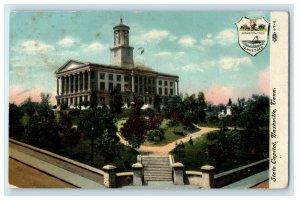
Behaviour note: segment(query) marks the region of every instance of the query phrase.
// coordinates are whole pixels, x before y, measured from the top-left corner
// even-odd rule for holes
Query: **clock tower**
[[[123,20],[124,19],[120,18],[120,24],[117,25],[113,27],[114,33],[114,45],[111,49],[110,47],[111,55],[111,65],[114,65],[122,67],[125,66],[132,66],[134,65],[133,56],[133,47],[129,46],[129,31],[130,27],[124,24],[123,25]]]

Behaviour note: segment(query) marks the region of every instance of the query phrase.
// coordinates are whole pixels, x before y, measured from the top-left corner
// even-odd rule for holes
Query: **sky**
[[[131,11],[101,11],[97,12],[93,11],[78,12],[64,11],[48,12],[26,11],[19,11],[10,13],[9,80],[9,101],[19,104],[29,97],[34,101],[40,101],[40,92],[51,93],[51,103],[56,104],[55,98],[56,92],[56,82],[55,71],[70,59],[97,63],[110,64],[110,52],[109,48],[113,46],[113,26],[119,24],[121,15],[124,23],[130,27],[130,45],[134,47],[134,63],[148,66],[157,71],[179,75],[179,92],[189,94],[203,92],[207,101],[215,104],[226,103],[230,97],[234,102],[238,98],[247,98],[254,94],[264,94],[269,95],[269,85],[270,53],[269,44],[257,56],[252,56],[241,49],[238,43],[238,36],[236,24],[242,17],[257,18],[263,17],[270,22],[270,12],[193,12]],[[139,46],[144,48],[144,54],[140,55]]]

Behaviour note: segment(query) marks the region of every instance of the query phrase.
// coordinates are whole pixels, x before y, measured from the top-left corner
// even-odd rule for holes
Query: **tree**
[[[200,121],[204,121],[206,117],[206,113],[205,112],[206,106],[205,97],[203,92],[199,92],[198,95],[197,102],[197,106],[195,110],[197,117],[197,121],[200,122]]]
[[[100,108],[95,108],[91,110],[90,110],[79,120],[78,129],[80,131],[90,138],[91,144],[91,164],[93,167],[94,163],[94,159],[95,147],[97,143],[103,144],[104,143],[108,141],[111,141],[106,145],[110,145],[114,146],[117,139],[116,138],[117,127],[115,125],[115,120],[113,116],[108,112],[107,111]],[[98,144],[97,146],[97,150],[101,149],[101,148]],[[104,136],[104,135],[107,131],[108,136]]]
[[[69,144],[70,153],[70,157],[72,157],[73,153],[73,147],[79,143],[81,136],[80,132],[75,128],[73,127],[63,127],[63,132],[64,136],[63,140],[68,144]]]
[[[147,129],[150,130],[154,129],[158,129],[161,124],[163,120],[162,116],[156,114],[154,115],[148,119],[147,125]]]
[[[110,112],[113,114],[119,115],[122,111],[123,102],[122,97],[122,95],[119,87],[114,87],[110,94],[109,107],[110,105]]]
[[[9,107],[9,136],[12,137],[17,136],[23,133],[24,129],[24,128],[21,123],[21,121],[20,121],[23,115],[23,111],[15,104],[13,103],[11,104],[10,102]]]
[[[153,105],[155,109],[159,112],[161,111],[161,105],[162,101],[161,97],[157,94],[155,94],[154,99]]]
[[[263,127],[268,127],[269,125],[269,97],[268,97],[264,95],[252,95],[252,97],[248,99],[241,113],[239,122],[240,126],[244,127],[246,130],[245,140],[248,140],[247,144],[249,148],[250,156],[254,156],[256,152],[256,150],[260,144],[259,138],[261,133],[260,128]]]
[[[93,110],[97,108],[98,104],[97,92],[94,90],[91,92],[90,103],[90,108]]]
[[[32,117],[35,113],[35,106],[36,106],[34,102],[33,103],[30,97],[28,99],[23,102],[22,102],[20,106],[23,111],[28,115],[26,116]]]
[[[124,137],[129,143],[133,148],[138,148],[143,142],[144,141],[147,130],[146,121],[141,115],[141,108],[143,104],[143,102],[140,98],[136,97],[134,97],[134,104],[132,109],[132,113],[131,113],[129,118],[122,128],[121,127],[121,132]]]

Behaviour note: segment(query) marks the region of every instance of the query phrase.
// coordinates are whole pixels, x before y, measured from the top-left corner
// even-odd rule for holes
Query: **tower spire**
[[[120,20],[120,24],[123,24],[123,19],[121,15]]]

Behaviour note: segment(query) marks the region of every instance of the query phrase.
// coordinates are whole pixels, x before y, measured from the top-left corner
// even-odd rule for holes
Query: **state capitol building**
[[[57,94],[56,98],[58,107],[59,106],[64,103],[69,106],[80,105],[85,101],[90,101],[91,92],[96,90],[97,94],[98,105],[103,103],[108,104],[109,102],[110,91],[115,87],[119,87],[122,94],[123,102],[128,104],[132,99],[133,95],[139,96],[143,99],[145,104],[153,105],[155,95],[158,94],[161,98],[163,103],[169,96],[179,95],[179,89],[178,85],[179,77],[176,75],[166,74],[155,71],[150,68],[142,66],[135,66],[133,58],[133,47],[130,46],[129,41],[129,33],[130,27],[122,23],[122,17],[119,24],[113,27],[114,35],[114,46],[110,50],[110,65],[101,64],[74,60],[69,60],[55,72],[57,79]]]

